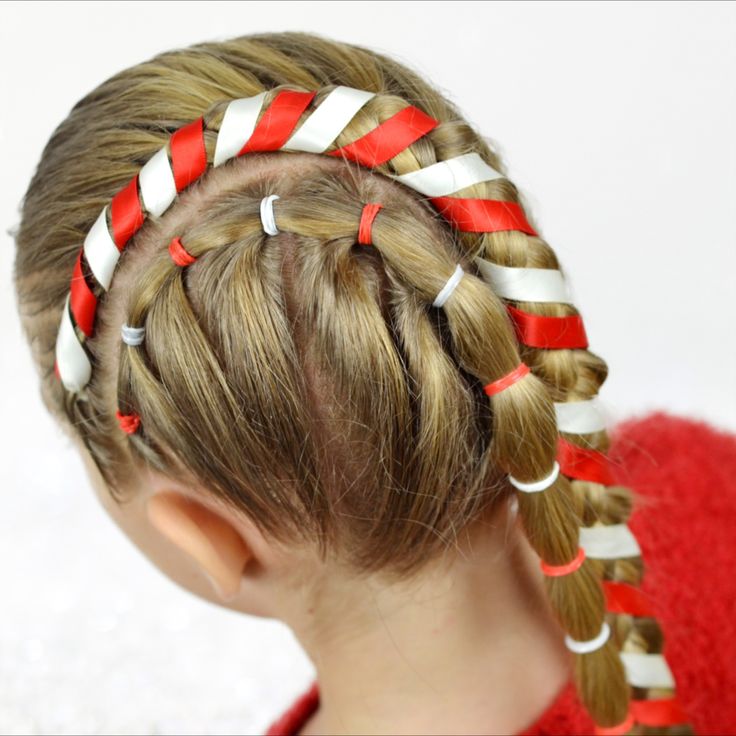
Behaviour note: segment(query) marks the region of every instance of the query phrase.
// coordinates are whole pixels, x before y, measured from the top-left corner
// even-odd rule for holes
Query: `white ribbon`
[[[83,347],[75,333],[69,309],[71,295],[67,294],[56,343],[56,361],[61,379],[66,389],[74,392],[79,391],[89,382],[91,375],[91,364]]]
[[[579,544],[585,550],[586,556],[595,559],[614,559],[641,556],[640,548],[632,532],[626,524],[614,524],[580,528]]]
[[[323,153],[345,128],[356,114],[376,93],[341,85],[330,92],[311,113],[301,126],[296,130],[281,148],[281,150],[292,150],[319,153]]]
[[[606,429],[606,419],[604,410],[596,397],[587,400],[564,402],[554,402],[558,429],[563,432],[578,434],[586,434]]]
[[[107,224],[107,206],[105,206],[87,235],[84,242],[84,252],[92,273],[105,290],[108,290],[113,273],[120,256],[120,252],[109,232]]]
[[[388,175],[397,181],[429,197],[437,197],[446,196],[469,186],[499,178],[505,178],[505,176],[488,165],[477,152],[464,154],[444,161],[439,162],[415,171],[400,175]]]
[[[217,137],[213,165],[217,166],[237,155],[253,133],[262,107],[266,91],[251,97],[234,100],[228,104]]]
[[[158,216],[162,215],[175,199],[177,195],[176,184],[166,148],[162,147],[141,169],[139,175],[139,184],[144,206],[148,213]]]
[[[504,298],[520,301],[535,302],[573,303],[562,273],[555,269],[525,268],[508,267],[499,265],[479,257],[474,257],[475,261],[484,278],[498,295]]]
[[[624,665],[626,673],[627,682],[635,687],[648,688],[675,688],[675,681],[672,673],[663,655],[631,652],[621,652],[620,655]]]

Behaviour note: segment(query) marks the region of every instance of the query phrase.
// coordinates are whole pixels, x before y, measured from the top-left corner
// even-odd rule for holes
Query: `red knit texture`
[[[629,523],[640,544],[647,569],[641,589],[650,595],[652,606],[666,637],[665,653],[677,683],[677,695],[697,735],[736,735],[736,619],[731,610],[736,594],[736,573],[733,568],[736,546],[732,532],[736,516],[736,436],[701,421],[676,416],[660,411],[619,423],[611,429],[611,456],[616,461],[616,477],[634,490],[640,498]],[[571,682],[523,735],[536,736],[594,733],[593,723],[580,703]],[[267,736],[295,736],[319,705],[318,684],[314,682],[267,730]]]

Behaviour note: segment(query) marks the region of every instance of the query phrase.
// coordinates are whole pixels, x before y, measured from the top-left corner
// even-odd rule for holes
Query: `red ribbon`
[[[606,607],[609,612],[620,614],[627,614],[640,617],[649,617],[654,615],[649,599],[641,589],[629,584],[611,581],[604,581],[603,586],[606,599]]]
[[[635,724],[653,727],[664,727],[688,722],[688,717],[675,697],[655,700],[631,700],[627,717],[622,723],[612,727],[606,727],[596,726],[595,731],[596,736],[621,736],[629,732]]]
[[[307,92],[288,90],[281,90],[275,97],[264,112],[257,124],[252,134],[237,154],[239,156],[247,152],[278,150],[288,140],[297,124],[301,115],[315,96],[316,91]]]
[[[688,722],[688,717],[678,700],[674,698],[667,698],[663,699],[641,700],[632,700],[630,704],[630,710],[637,723],[647,726],[667,726]]]
[[[522,362],[516,368],[504,376],[484,386],[484,391],[489,396],[494,396],[525,376],[530,372],[529,366]]]
[[[111,222],[113,239],[120,252],[127,242],[143,224],[144,218],[138,194],[138,173],[113,198],[111,204]]]
[[[332,156],[343,156],[364,166],[372,168],[382,164],[400,153],[439,124],[439,122],[414,106],[409,105],[380,124],[368,133],[355,141],[325,154]]]
[[[530,347],[546,349],[579,348],[588,348],[588,342],[581,316],[577,315],[563,317],[543,316],[532,314],[521,310],[511,305],[507,305],[507,309],[512,320],[519,342]]]
[[[563,474],[576,479],[600,483],[604,485],[613,485],[615,481],[612,474],[608,457],[604,453],[594,450],[580,447],[568,441],[562,437],[558,437],[558,452],[557,459]]]
[[[71,312],[75,322],[87,337],[91,337],[93,330],[97,303],[97,299],[87,283],[81,265],[81,260],[83,253],[83,248],[78,252],[70,285],[70,302]]]
[[[446,219],[457,229],[464,232],[489,232],[517,230],[533,235],[537,234],[528,222],[522,209],[517,203],[506,201],[483,199],[470,199],[454,197],[435,197],[429,199],[440,213]]]
[[[205,170],[207,165],[203,126],[203,118],[202,117],[176,130],[171,136],[170,141],[171,163],[177,192],[179,192],[200,176]]]

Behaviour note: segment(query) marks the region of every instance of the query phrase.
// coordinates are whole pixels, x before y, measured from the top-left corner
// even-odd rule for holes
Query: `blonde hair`
[[[504,266],[560,269],[553,249],[540,237],[519,231],[461,232],[449,227],[427,200],[390,179],[471,152],[497,170],[505,170],[498,156],[449,101],[409,69],[374,51],[307,33],[261,33],[169,52],[114,75],[77,103],[49,140],[26,194],[17,238],[16,285],[24,327],[41,374],[43,401],[83,440],[117,500],[140,461],[174,477],[194,478],[277,540],[318,543],[322,555],[334,554],[359,571],[406,577],[448,549],[462,529],[514,493],[506,475],[530,482],[548,474],[556,458],[559,435],[554,404],[592,399],[608,376],[605,361],[587,349],[539,349],[520,344],[504,303],[472,265],[476,256]],[[74,261],[102,206],[165,144],[171,132],[202,114],[209,163],[226,106],[231,100],[265,92],[267,102],[283,89],[316,91],[311,110],[338,84],[375,92],[329,148],[349,144],[410,104],[440,123],[397,155],[369,171],[345,161],[342,169],[269,174],[250,186],[209,190],[207,173],[190,188],[207,205],[173,233],[151,217],[142,229],[161,236],[156,252],[136,253],[135,237],[122,256],[139,270],[127,293],[109,296],[124,299],[128,325],[145,325],[145,344],[110,353],[99,336],[121,328],[106,320],[106,299],[101,299],[98,333],[86,341],[95,369],[84,396],[65,390],[53,374],[55,340]],[[663,636],[654,618],[606,614],[602,579],[639,584],[643,569],[640,557],[603,561],[588,557],[575,573],[545,579],[550,599],[562,626],[574,640],[593,640],[608,615],[614,633],[601,649],[576,656],[576,680],[583,703],[600,726],[613,726],[627,718],[629,699],[673,695],[671,690],[648,691],[628,686],[619,651],[661,652]],[[568,478],[562,473],[544,493],[518,493],[520,514],[529,540],[544,562],[561,566],[576,557],[580,526],[625,524],[633,504],[630,489]],[[466,187],[453,195],[523,204],[514,183],[503,177]],[[514,369],[523,359],[533,372],[490,400],[481,387]],[[362,207],[375,200],[383,205],[372,226],[372,247],[355,244]],[[527,313],[558,318],[578,314],[566,303],[513,302]],[[274,192],[279,236],[265,236],[259,216],[260,199]],[[582,435],[561,433],[569,442],[606,453],[610,440],[603,430]],[[431,304],[459,262],[467,273],[441,310]],[[175,234],[197,260],[184,270],[173,263],[165,247]],[[140,430],[128,436],[119,431],[115,407],[141,416]]]

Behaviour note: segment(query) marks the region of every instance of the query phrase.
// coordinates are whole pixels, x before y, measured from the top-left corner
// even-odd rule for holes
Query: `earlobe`
[[[231,600],[239,592],[243,569],[252,555],[252,551],[240,534],[227,519],[194,500],[176,491],[162,491],[154,494],[146,503],[147,516],[157,530],[196,561],[213,583],[219,595],[225,600]]]

